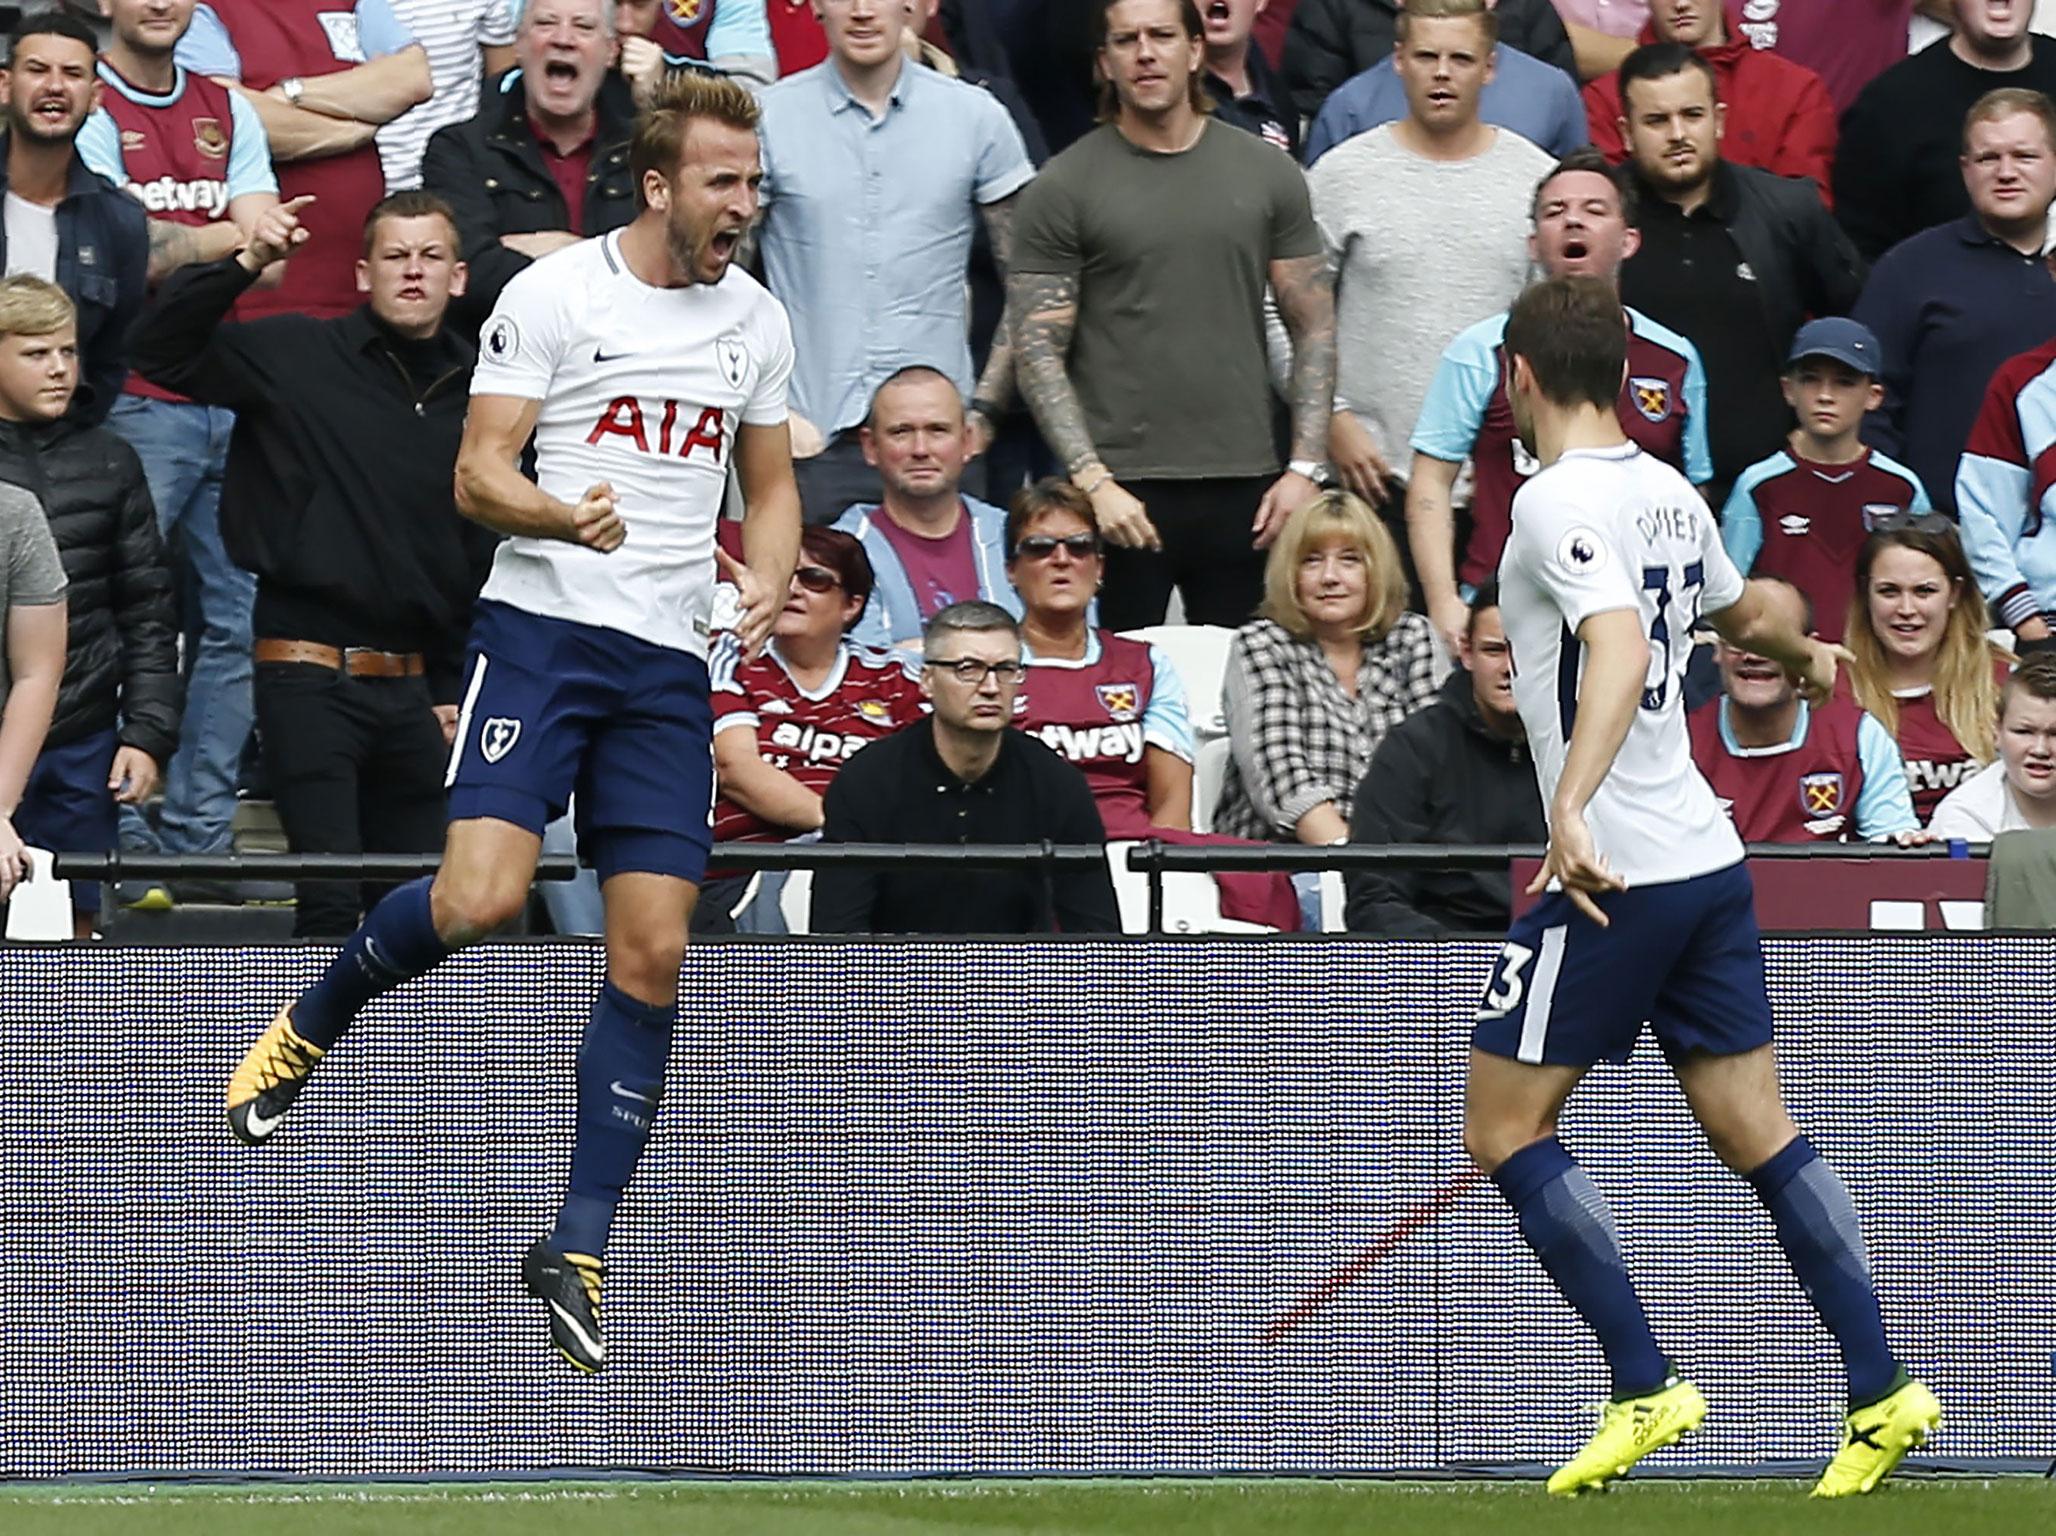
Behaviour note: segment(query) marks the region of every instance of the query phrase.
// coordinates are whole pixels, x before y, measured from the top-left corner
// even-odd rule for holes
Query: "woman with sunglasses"
[[[873,587],[873,570],[860,544],[849,534],[824,526],[806,528],[787,600],[762,656],[747,661],[732,638],[723,639],[710,664],[717,791],[713,827],[715,841],[782,841],[819,832],[823,817],[822,796],[842,766],[864,746],[919,719],[924,709],[918,682],[901,657],[850,643],[846,632],[860,620]],[[751,879],[744,873],[711,870],[693,922],[697,933],[731,932]],[[765,912],[772,904],[759,899],[750,909]]]
[[[1105,569],[1098,521],[1090,499],[1065,479],[1051,477],[1020,490],[1010,505],[1006,529],[1008,573],[1022,604],[1023,651],[1028,665],[1016,725],[1080,768],[1089,783],[1110,841],[1156,839],[1184,844],[1241,841],[1192,832],[1194,747],[1183,682],[1162,648],[1093,627],[1091,609]],[[1289,877],[1281,874],[1253,873],[1216,876],[1222,916],[1281,930],[1299,927],[1299,908]]]
[[[1015,724],[1078,766],[1091,784],[1109,839],[1141,839],[1161,828],[1190,830],[1193,792],[1193,743],[1183,685],[1171,661],[1156,647],[1092,627],[1090,611],[1104,574],[1102,542],[1092,502],[1067,481],[1050,477],[1020,490],[1012,500],[1006,523],[1007,572],[1021,601],[1024,657],[1029,667]]]
[[[1856,702],[1882,723],[1900,748],[1917,817],[1924,827],[1947,792],[1995,758],[1999,691],[2015,658],[1986,639],[1986,609],[1952,524],[1942,516],[1881,518],[1859,553],[1844,643],[1853,657],[1848,673]]]
[[[1309,500],[1288,518],[1267,559],[1262,615],[1239,631],[1230,654],[1224,696],[1232,754],[1216,819],[1217,830],[1256,840],[1334,844],[1348,841],[1348,809],[1377,747],[1391,727],[1434,701],[1452,665],[1427,618],[1406,610],[1407,583],[1396,546],[1381,520],[1353,493],[1331,489]]]

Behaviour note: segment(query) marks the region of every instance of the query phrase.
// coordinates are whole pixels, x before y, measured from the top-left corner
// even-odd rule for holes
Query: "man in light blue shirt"
[[[1482,122],[1511,130],[1560,159],[1588,142],[1587,120],[1577,88],[1563,71],[1501,43],[1494,48],[1494,75],[1484,86],[1478,111]],[[1348,80],[1329,96],[1311,126],[1304,149],[1304,163],[1310,167],[1329,150],[1353,136],[1408,116],[1407,96],[1390,56]]]
[[[895,0],[819,0],[830,58],[769,88],[762,96],[763,202],[762,249],[768,284],[790,313],[798,359],[791,386],[792,412],[820,432],[825,448],[795,464],[808,522],[831,522],[852,504],[879,501],[879,478],[864,462],[858,432],[877,386],[904,366],[926,363],[948,376],[975,411],[974,448],[981,452],[1011,390],[1011,351],[995,343],[980,387],[973,389],[965,279],[976,220],[981,216],[1002,273],[1008,261],[1013,198],[1035,173],[1018,129],[998,101],[983,90],[937,74],[903,56],[906,10]]]
[[[182,398],[131,375],[107,422],[141,457],[160,532],[181,547],[190,646],[185,727],[167,771],[155,825],[133,806],[121,808],[121,842],[129,849],[194,855],[221,850],[229,843],[240,759],[252,727],[252,618],[255,578],[229,557],[220,528],[219,501],[234,413]],[[216,261],[233,252],[279,200],[267,131],[250,101],[178,64],[175,56],[195,13],[191,3],[170,6],[177,31],[160,26],[156,0],[109,0],[110,41],[98,67],[103,102],[82,127],[76,147],[86,165],[142,203],[150,219],[149,277],[155,282],[182,264]],[[122,893],[158,904],[147,884]]]
[[[866,459],[883,484],[879,500],[851,505],[834,526],[858,539],[871,563],[875,582],[870,601],[848,637],[855,642],[880,648],[919,645],[930,617],[953,603],[977,598],[999,605],[1018,618],[1022,607],[1006,572],[1005,511],[962,492],[968,433],[964,403],[949,377],[923,364],[898,370],[878,388],[860,436]]]

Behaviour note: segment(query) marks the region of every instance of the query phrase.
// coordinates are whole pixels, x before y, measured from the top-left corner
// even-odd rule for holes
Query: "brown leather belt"
[[[254,658],[257,662],[311,664],[341,671],[353,677],[396,678],[423,676],[425,669],[423,658],[419,653],[399,653],[351,647],[339,647],[313,642],[279,639],[257,639],[254,646]]]

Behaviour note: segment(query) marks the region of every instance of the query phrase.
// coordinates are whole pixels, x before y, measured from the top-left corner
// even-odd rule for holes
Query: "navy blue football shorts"
[[[1473,1045],[1488,1053],[1525,1062],[1583,1066],[1627,1060],[1646,1023],[1672,1061],[1695,1052],[1733,1056],[1770,1043],[1773,1035],[1751,879],[1742,863],[1688,880],[1637,887],[1596,898],[1612,922],[1603,928],[1578,911],[1567,895],[1552,891],[1513,923],[1493,969],[1474,1029]]]
[[[540,834],[574,800],[579,853],[604,881],[615,874],[641,871],[701,882],[711,844],[712,720],[707,667],[700,658],[625,633],[535,614],[499,602],[480,601],[476,608],[457,735],[446,780],[451,821],[494,817]]]

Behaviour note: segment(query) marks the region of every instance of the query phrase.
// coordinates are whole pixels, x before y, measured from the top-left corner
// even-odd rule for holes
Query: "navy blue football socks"
[[[293,1008],[293,1028],[304,1040],[325,1050],[334,1046],[368,1002],[431,970],[452,952],[436,933],[430,911],[431,878],[424,877],[393,889],[371,912],[321,978],[303,994]]]
[[[1885,1336],[1857,1214],[1839,1176],[1802,1134],[1746,1177],[1774,1221],[1779,1241],[1799,1282],[1842,1354],[1852,1408],[1864,1406],[1887,1395],[1903,1378]]]
[[[1596,1334],[1612,1376],[1614,1397],[1621,1400],[1661,1390],[1674,1372],[1657,1344],[1628,1275],[1611,1214],[1602,1197],[1559,1140],[1551,1138],[1526,1146],[1504,1162],[1491,1177],[1518,1218],[1523,1236],[1562,1295]]]
[[[579,1054],[577,1066],[577,1117],[568,1188],[553,1233],[553,1242],[562,1252],[602,1257],[621,1196],[632,1178],[655,1121],[677,1014],[676,1004],[658,1006],[642,1003],[607,981],[600,990]]]

